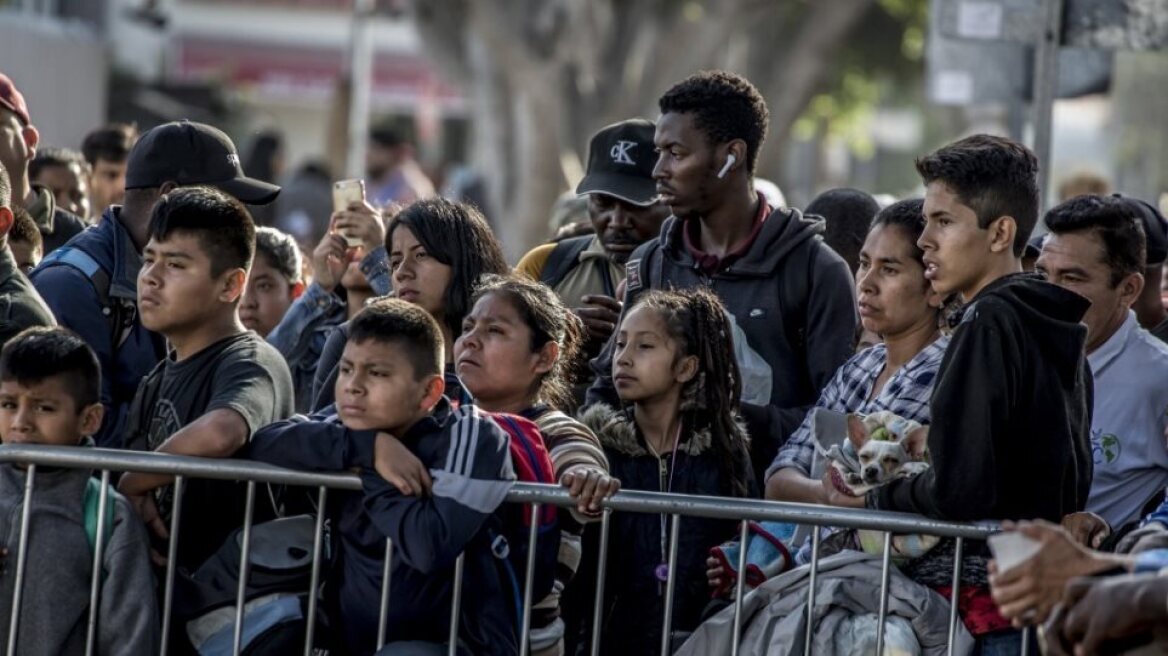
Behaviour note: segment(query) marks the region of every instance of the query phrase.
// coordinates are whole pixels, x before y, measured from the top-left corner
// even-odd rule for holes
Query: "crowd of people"
[[[15,563],[0,567],[0,632],[25,655],[83,652],[92,578],[99,586],[97,654],[230,653],[241,528],[251,499],[257,569],[247,583],[247,654],[290,653],[313,622],[319,648],[333,654],[446,654],[455,586],[464,586],[455,649],[468,654],[516,654],[524,641],[539,656],[585,653],[597,627],[601,654],[657,654],[670,616],[670,650],[710,654],[734,579],[735,521],[619,512],[611,518],[601,613],[593,619],[603,503],[622,489],[910,512],[943,521],[996,521],[1033,551],[1019,566],[999,566],[985,543],[898,540],[893,609],[916,608],[907,634],[920,654],[944,644],[954,559],[962,553],[959,653],[1021,654],[1023,626],[1037,626],[1049,653],[1101,653],[1166,638],[1168,577],[1168,315],[1160,298],[1168,224],[1154,204],[1092,187],[1046,211],[1040,238],[1036,157],[1016,141],[978,133],[916,159],[924,196],[883,203],[854,188],[830,190],[800,212],[755,175],[768,121],[766,102],[748,79],[715,70],[692,75],[664,91],[656,122],[632,118],[596,131],[575,206],[584,217],[512,264],[476,206],[436,195],[396,133],[373,131],[367,197],[283,232],[263,209],[296,192],[246,174],[232,139],[211,125],[179,120],[143,132],[117,123],[92,132],[77,151],[41,145],[33,114],[11,78],[0,82],[0,441],[254,460],[314,472],[360,472],[361,491],[333,491],[322,506],[314,490],[205,480],[132,472],[119,476],[101,536],[92,527],[100,484],[85,470],[36,470],[33,502],[24,496],[26,467],[0,466],[4,562],[20,558],[26,569],[18,623],[10,625]],[[929,467],[853,494],[825,468],[820,419],[825,413],[894,417],[924,428],[909,451]],[[782,605],[807,569],[807,531],[753,525],[779,563],[748,580],[768,619],[748,617],[743,633],[778,650],[772,633],[796,612]],[[824,578],[855,576],[874,555],[862,532],[822,529]],[[572,508],[534,513],[503,503],[515,480],[559,484],[576,500]],[[328,525],[322,587],[310,591],[304,568],[282,564],[297,545],[310,555],[316,515]],[[162,636],[160,579],[171,557],[177,569],[170,635]],[[859,616],[876,597],[832,587]],[[24,554],[17,524],[23,503],[34,503]],[[520,636],[525,585],[535,601],[528,635]],[[531,580],[524,571],[529,530],[539,524]],[[98,543],[104,544],[100,576],[90,570]],[[318,617],[306,617],[308,596],[320,599]],[[392,591],[380,622],[383,583]]]

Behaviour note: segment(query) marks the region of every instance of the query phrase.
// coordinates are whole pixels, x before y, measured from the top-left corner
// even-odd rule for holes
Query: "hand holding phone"
[[[365,202],[365,185],[362,179],[348,179],[335,182],[332,189],[333,207],[334,213],[347,211],[352,204]],[[344,237],[349,247],[354,248],[362,245],[362,240],[359,236],[350,234],[343,230],[337,231]]]

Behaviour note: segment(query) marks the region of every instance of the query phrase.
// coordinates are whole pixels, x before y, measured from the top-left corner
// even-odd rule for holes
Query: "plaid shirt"
[[[816,406],[838,412],[867,414],[878,411],[890,411],[902,417],[927,425],[930,420],[930,400],[936,376],[950,338],[945,335],[928,346],[890,377],[876,397],[869,400],[872,387],[885,365],[887,354],[885,344],[877,344],[855,355],[839,368],[821,394]],[[794,468],[809,477],[815,453],[815,440],[810,428],[811,417],[810,412],[800,426],[780,450],[765,474],[768,479],[781,468]]]

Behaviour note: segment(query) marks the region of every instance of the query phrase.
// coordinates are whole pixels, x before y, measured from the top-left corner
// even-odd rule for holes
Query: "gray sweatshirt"
[[[84,526],[84,494],[89,471],[41,468],[35,474],[27,557],[18,630],[17,653],[23,656],[84,654],[86,638],[93,555]],[[155,583],[150,564],[145,528],[125,499],[111,495],[110,500],[115,502],[113,527],[106,542],[95,653],[103,656],[157,654],[160,633]],[[0,539],[6,552],[0,555],[0,645],[7,644],[16,574],[26,472],[10,465],[0,465]]]

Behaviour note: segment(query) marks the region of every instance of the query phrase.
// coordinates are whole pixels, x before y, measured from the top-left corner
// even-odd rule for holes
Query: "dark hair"
[[[248,176],[268,182],[275,182],[279,172],[274,168],[274,157],[283,150],[283,140],[280,134],[274,131],[263,131],[257,135],[249,151],[243,167]]]
[[[659,314],[669,334],[680,346],[680,354],[697,356],[698,373],[682,390],[682,411],[690,413],[690,430],[709,429],[719,467],[727,488],[732,495],[742,497],[748,494],[747,481],[751,471],[747,446],[747,436],[735,418],[740,404],[742,381],[734,351],[733,330],[724,307],[716,295],[702,287],[681,292],[654,290],[647,293],[634,304],[633,309],[644,307]]]
[[[55,167],[66,168],[73,164],[77,164],[83,174],[90,168],[80,153],[66,148],[49,148],[38,148],[35,156],[29,164],[28,173],[31,179],[36,180],[45,168]]]
[[[537,395],[540,400],[561,411],[570,411],[575,403],[571,387],[574,381],[581,355],[580,347],[583,340],[583,328],[577,316],[567,308],[558,295],[549,286],[510,274],[506,276],[488,275],[472,297],[472,305],[485,296],[493,294],[511,303],[531,332],[530,350],[535,353],[554,340],[559,346],[559,356],[552,369],[537,381]]]
[[[148,237],[161,241],[167,239],[175,232],[188,233],[197,237],[201,247],[210,260],[212,277],[217,277],[228,270],[238,268],[248,270],[255,253],[256,230],[251,216],[241,202],[218,189],[202,186],[194,186],[176,189],[162,196],[155,206],[150,220]]]
[[[401,132],[391,127],[385,126],[380,126],[370,130],[370,141],[375,144],[382,147],[389,148],[405,145],[408,142]]]
[[[14,206],[11,209],[14,215],[14,221],[7,235],[8,241],[19,241],[27,243],[43,250],[43,238],[34,220],[24,207]]]
[[[290,235],[272,227],[258,227],[255,234],[256,256],[263,256],[271,266],[284,276],[289,283],[294,283],[300,281],[302,276],[302,255],[298,245]]]
[[[0,207],[12,207],[12,189],[9,176],[4,166],[0,164]]]
[[[1004,137],[979,134],[959,140],[915,161],[916,168],[926,185],[938,181],[946,185],[957,197],[960,202],[973,210],[977,216],[979,228],[985,229],[995,220],[1003,216],[1012,216],[1017,226],[1013,247],[1014,256],[1020,258],[1037,221],[1039,191],[1037,185],[1038,162],[1033,152],[1021,144]]]
[[[6,343],[0,353],[0,380],[14,381],[22,385],[34,384],[55,376],[62,377],[78,411],[100,401],[101,374],[99,363],[93,350],[74,332],[62,327],[32,327],[21,332]]]
[[[810,202],[804,210],[804,215],[818,215],[825,219],[824,241],[848,263],[850,270],[855,271],[858,265],[859,253],[873,217],[879,212],[880,207],[870,194],[856,189],[846,188],[838,188],[823,192]]]
[[[452,278],[444,299],[443,320],[455,338],[461,333],[462,322],[472,306],[471,298],[482,277],[488,274],[504,275],[510,272],[500,244],[479,210],[470,205],[441,198],[430,198],[417,201],[408,206],[393,218],[386,233],[386,249],[391,250],[392,235],[400,227],[408,228],[430,256],[452,268]]]
[[[870,230],[884,226],[896,226],[903,230],[911,246],[914,258],[923,265],[923,251],[916,243],[925,229],[925,219],[923,215],[923,199],[913,198],[896,202],[879,211],[871,221]]]
[[[1146,242],[1142,219],[1134,213],[1133,208],[1128,200],[1109,196],[1084,195],[1070,199],[1049,210],[1045,216],[1045,223],[1052,234],[1059,235],[1087,232],[1092,232],[1098,236],[1103,246],[1105,263],[1111,271],[1110,283],[1113,288],[1121,282],[1124,277],[1133,273],[1142,273],[1144,269]]]
[[[383,298],[374,301],[362,309],[350,323],[348,342],[361,343],[370,340],[389,345],[398,345],[409,360],[417,380],[433,375],[443,375],[445,347],[442,332],[436,321],[426,312],[414,304],[399,299]]]
[[[94,167],[99,159],[111,162],[120,163],[125,162],[128,158],[129,153],[138,138],[138,133],[135,125],[122,123],[112,123],[90,132],[84,139],[81,148],[85,161]]]
[[[658,101],[661,113],[687,113],[692,115],[696,127],[704,133],[712,144],[720,144],[741,138],[747,145],[747,172],[754,173],[758,154],[767,132],[769,115],[765,100],[756,88],[745,77],[725,71],[701,71],[672,86]]]

